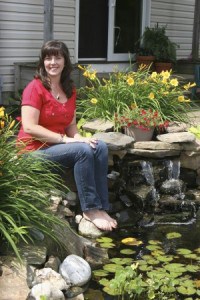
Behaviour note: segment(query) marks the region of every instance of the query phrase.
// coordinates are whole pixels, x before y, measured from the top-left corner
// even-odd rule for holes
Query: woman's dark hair
[[[63,89],[67,96],[67,97],[71,97],[73,88],[74,87],[73,82],[71,79],[70,75],[73,68],[72,65],[70,58],[70,54],[68,49],[66,45],[62,42],[57,40],[52,40],[47,42],[43,45],[41,49],[41,53],[38,64],[35,77],[40,79],[45,87],[46,89],[51,90],[49,79],[46,71],[44,65],[44,59],[48,56],[55,55],[53,56],[62,55],[64,58],[65,64],[61,76],[61,84]]]

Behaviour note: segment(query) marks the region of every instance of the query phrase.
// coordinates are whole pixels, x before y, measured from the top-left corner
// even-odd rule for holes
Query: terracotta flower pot
[[[140,128],[132,127],[132,126],[130,127],[125,127],[124,131],[126,135],[133,137],[135,141],[148,141],[152,140],[153,135],[154,131],[154,129],[153,127],[148,129],[149,130],[145,130]]]
[[[169,71],[173,68],[173,64],[170,62],[155,62],[155,70],[157,73],[161,73],[163,71]]]
[[[154,70],[154,66],[155,56],[142,56],[138,55],[136,58],[137,66],[139,67],[141,65],[146,65],[148,68],[151,64],[150,70],[151,69],[152,72]]]

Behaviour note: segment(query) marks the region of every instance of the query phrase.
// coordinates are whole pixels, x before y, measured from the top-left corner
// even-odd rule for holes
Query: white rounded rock
[[[79,256],[71,254],[72,255],[67,256],[63,262],[61,264],[59,270],[59,272],[62,276],[65,280],[65,278],[69,279],[73,287],[74,286],[81,286],[85,284],[90,280],[91,276],[91,268],[87,261],[82,258]]]

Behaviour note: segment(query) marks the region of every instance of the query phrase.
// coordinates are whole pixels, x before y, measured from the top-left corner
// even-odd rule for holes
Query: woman
[[[65,167],[73,167],[80,202],[84,217],[92,222],[101,230],[111,231],[112,229],[117,227],[117,222],[106,213],[109,208],[107,183],[108,150],[105,143],[94,138],[86,138],[81,136],[78,131],[76,123],[76,90],[70,78],[70,74],[72,70],[69,51],[64,43],[56,40],[52,40],[44,44],[41,50],[41,54],[35,78],[31,81],[23,91],[21,115],[22,115],[22,125],[19,132],[18,141],[23,142],[26,151],[35,151],[36,154],[42,154],[50,160],[57,162]]]

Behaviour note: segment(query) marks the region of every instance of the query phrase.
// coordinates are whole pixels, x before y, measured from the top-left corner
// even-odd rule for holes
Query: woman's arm
[[[78,133],[78,129],[76,123],[76,119],[75,115],[70,125],[66,128],[66,133],[67,135],[63,137],[61,134],[53,132],[54,131],[49,130],[38,124],[40,113],[40,111],[32,106],[25,105],[23,106],[22,107],[22,123],[24,131],[24,132],[29,134],[33,137],[43,142],[54,143],[61,143],[80,142],[84,142],[90,144],[94,149],[97,142],[96,139],[92,138],[87,138],[83,137]]]
[[[51,131],[38,124],[40,114],[39,110],[33,107],[28,105],[24,105],[21,110],[22,114],[22,123],[24,131],[24,132],[29,134],[33,137],[43,142],[56,143],[60,143],[62,142],[62,138],[61,134]]]

